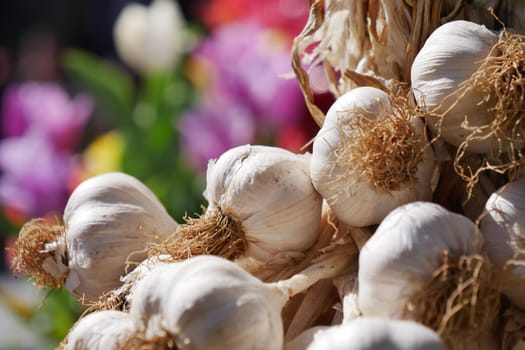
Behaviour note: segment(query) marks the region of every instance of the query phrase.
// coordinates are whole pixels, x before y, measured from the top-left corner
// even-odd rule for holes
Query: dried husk
[[[336,98],[357,86],[372,86],[382,88],[390,88],[392,83],[399,82],[410,83],[410,68],[413,60],[429,35],[440,25],[454,20],[463,19],[486,25],[489,29],[498,29],[501,21],[519,31],[523,31],[525,18],[521,7],[516,4],[519,0],[466,1],[462,0],[428,0],[406,1],[370,0],[310,0],[310,16],[302,32],[295,38],[292,49],[292,64],[295,75],[303,92],[307,106],[318,125],[322,126],[324,114],[314,101],[314,93],[310,85],[309,74],[314,67],[322,66],[330,83],[330,91]]]

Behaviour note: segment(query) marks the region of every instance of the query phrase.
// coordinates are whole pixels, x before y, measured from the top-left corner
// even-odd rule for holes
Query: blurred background
[[[69,194],[85,178],[109,171],[123,171],[140,179],[156,194],[175,220],[183,222],[183,216],[202,212],[205,170],[209,159],[216,158],[229,148],[246,143],[274,145],[298,152],[309,151],[308,143],[318,129],[308,112],[290,66],[290,50],[293,39],[303,28],[308,15],[308,0],[197,0],[181,1],[163,0],[132,2],[124,0],[2,0],[0,4],[0,237],[1,250],[0,272],[0,349],[54,349],[84,309],[66,290],[37,289],[25,276],[12,276],[9,265],[9,251],[22,225],[29,219],[39,217],[60,218]],[[314,83],[320,106],[332,103],[324,81]]]

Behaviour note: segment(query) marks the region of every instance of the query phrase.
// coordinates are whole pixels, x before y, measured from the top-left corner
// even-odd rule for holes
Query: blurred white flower
[[[132,68],[141,73],[156,73],[168,71],[178,62],[183,52],[184,30],[185,22],[181,11],[176,1],[172,0],[154,0],[148,7],[138,3],[130,3],[123,8],[116,20],[113,33],[117,51],[123,61]]]

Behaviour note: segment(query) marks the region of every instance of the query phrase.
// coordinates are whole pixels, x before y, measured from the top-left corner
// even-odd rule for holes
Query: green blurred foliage
[[[88,91],[95,97],[98,107],[104,109],[106,115],[110,116],[109,123],[123,134],[125,141],[125,147],[121,170],[140,179],[156,194],[172,216],[180,222],[186,213],[190,215],[201,211],[200,207],[205,203],[202,194],[204,186],[203,179],[188,167],[180,150],[180,139],[175,126],[177,119],[185,109],[192,105],[197,96],[192,86],[183,75],[180,67],[171,72],[156,75],[132,77],[120,69],[88,52],[77,49],[71,49],[65,53],[64,66],[66,70],[84,90]]]
[[[84,308],[65,288],[57,290],[44,290],[46,296],[42,303],[41,307],[36,310],[29,320],[29,326],[37,332],[37,334],[51,341],[51,346],[56,347],[60,341],[64,339],[72,325],[80,316]]]

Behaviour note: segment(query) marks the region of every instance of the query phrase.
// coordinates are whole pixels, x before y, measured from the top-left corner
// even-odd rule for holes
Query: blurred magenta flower
[[[30,217],[42,216],[52,212],[61,212],[67,199],[67,182],[73,159],[69,154],[57,150],[48,137],[40,129],[32,128],[22,136],[5,138],[0,144],[0,168],[3,173],[0,179],[0,200],[4,208],[14,209]]]
[[[39,129],[43,132],[58,149],[67,150],[73,150],[78,144],[82,132],[93,110],[93,101],[88,95],[80,94],[73,98],[69,97],[67,93],[60,85],[53,83],[46,83],[28,82],[8,87],[3,96],[2,129],[4,137],[15,137],[22,136],[29,127]]]
[[[295,79],[288,79],[283,76],[292,72],[289,46],[282,38],[279,31],[263,27],[253,19],[240,22],[232,22],[217,28],[197,48],[191,56],[198,61],[203,62],[210,71],[211,81],[205,93],[219,99],[229,95],[231,102],[241,104],[250,109],[259,122],[260,126],[278,128],[295,123],[302,117],[304,101],[298,84]]]

